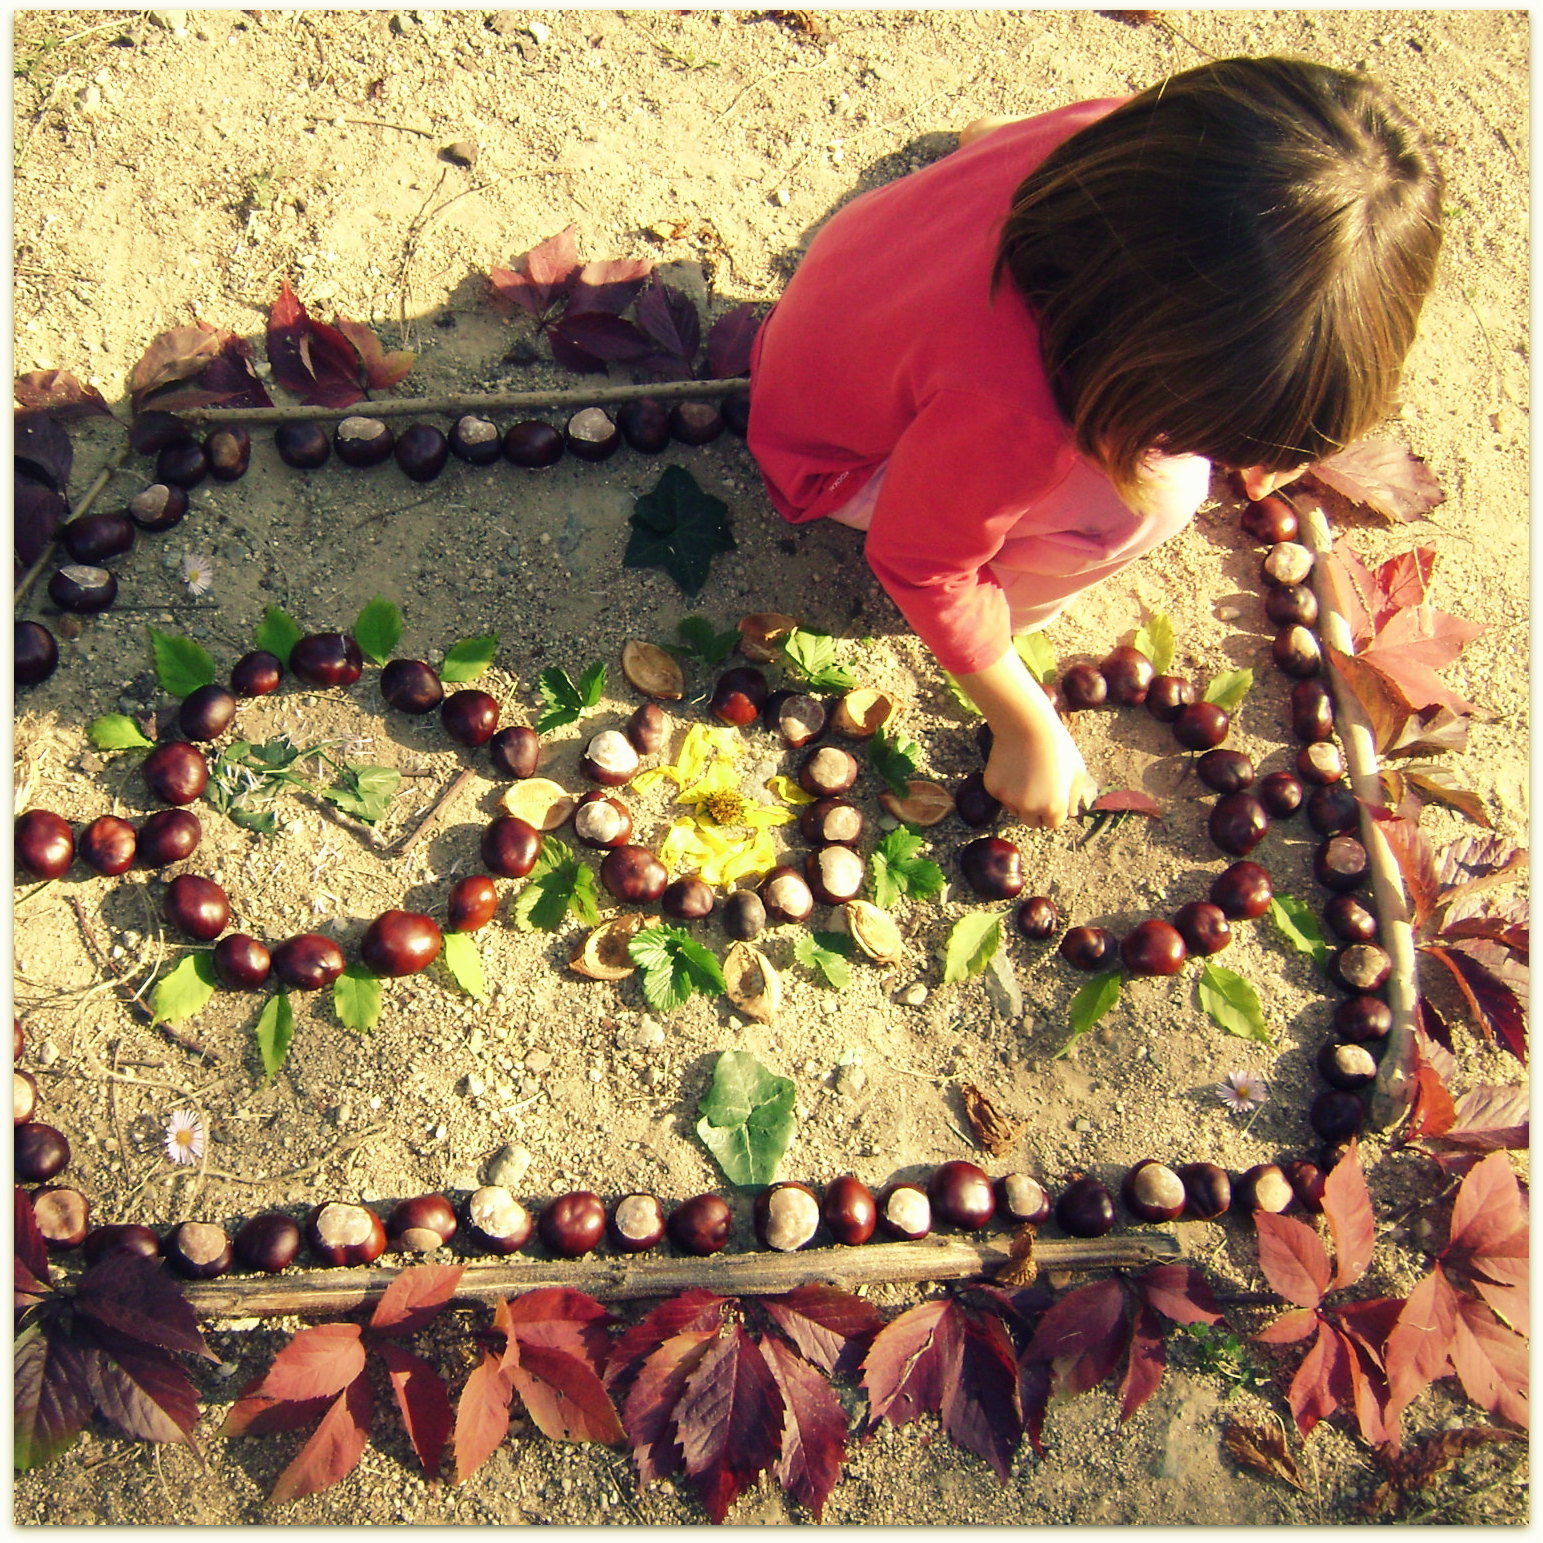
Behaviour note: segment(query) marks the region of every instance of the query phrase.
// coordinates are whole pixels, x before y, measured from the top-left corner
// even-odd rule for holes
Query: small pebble
[[[911,1006],[919,1006],[926,1002],[928,995],[928,991],[925,985],[919,982],[914,982],[897,993],[895,1000],[902,1005]]]
[[[1218,619],[1224,621],[1234,621],[1240,618],[1241,614],[1240,608],[1229,604],[1223,604],[1216,607],[1215,614]]]
[[[550,27],[539,20],[533,20],[526,25],[525,30],[532,39],[539,45],[544,45],[550,38]]]
[[[464,1080],[464,1085],[466,1096],[473,1099],[481,1097],[486,1090],[486,1083],[481,1077],[470,1073]]]
[[[1093,1124],[1092,1120],[1086,1117],[1080,1117],[1074,1122],[1073,1129],[1079,1132],[1090,1132],[1093,1128]]]
[[[549,1069],[553,1063],[553,1057],[550,1052],[540,1049],[536,1049],[527,1053],[524,1058],[525,1069],[533,1073],[539,1074]]]
[[[508,1144],[500,1150],[490,1162],[485,1170],[486,1182],[491,1185],[500,1185],[513,1190],[517,1189],[530,1167],[531,1155],[527,1149],[520,1145]]]
[[[842,1067],[837,1074],[836,1087],[837,1093],[843,1096],[854,1096],[864,1091],[868,1081],[867,1072],[860,1066],[853,1065]]]
[[[51,1066],[58,1061],[60,1054],[57,1046],[50,1040],[46,1040],[38,1047],[37,1060],[43,1066]]]

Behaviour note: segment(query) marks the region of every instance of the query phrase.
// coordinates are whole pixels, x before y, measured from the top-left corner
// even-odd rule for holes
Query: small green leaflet
[[[1270,915],[1277,928],[1296,951],[1310,957],[1321,967],[1326,966],[1329,950],[1312,909],[1302,901],[1291,896],[1275,896],[1270,901]]]
[[[682,1005],[694,994],[719,995],[727,989],[719,961],[711,951],[696,941],[681,927],[660,926],[640,930],[628,943],[629,955],[640,969],[643,994],[649,1006],[657,1011],[667,1011]]]
[[[1052,1059],[1064,1058],[1076,1044],[1119,1000],[1123,974],[1118,968],[1098,973],[1075,993],[1069,1006],[1069,1017],[1072,1029],[1071,1037],[1053,1054]]]
[[[356,964],[346,968],[333,984],[334,1006],[341,1024],[346,1028],[361,1032],[369,1032],[377,1025],[381,1014],[383,994],[381,980],[362,965]]]
[[[975,911],[962,916],[952,928],[946,946],[943,979],[945,983],[956,982],[982,974],[1001,945],[1001,917],[998,913]]]
[[[1168,674],[1175,656],[1176,640],[1175,631],[1170,617],[1165,613],[1159,613],[1150,617],[1144,626],[1137,630],[1132,645],[1152,662],[1155,674]]]
[[[205,951],[187,955],[158,981],[152,994],[153,1023],[180,1021],[200,1011],[211,999],[218,985],[210,954]]]
[[[939,865],[930,859],[917,855],[925,845],[924,839],[914,827],[902,825],[884,835],[874,850],[870,862],[874,901],[881,909],[889,910],[901,895],[922,899],[938,894],[944,886],[945,877]]]
[[[274,654],[287,668],[292,647],[304,635],[296,622],[282,609],[270,606],[265,609],[262,621],[256,630],[255,639],[256,649]]]
[[[403,623],[401,613],[393,603],[380,596],[375,596],[361,611],[354,624],[352,636],[365,656],[377,665],[383,665],[393,656],[401,636]]]
[[[200,687],[214,682],[217,674],[213,659],[199,644],[190,638],[165,634],[154,628],[149,628],[155,667],[160,684],[165,691],[181,700]]]
[[[921,752],[916,743],[897,731],[893,733],[881,727],[868,742],[867,757],[870,765],[893,793],[903,799],[908,793],[908,782],[918,768]]]
[[[593,926],[600,922],[594,871],[575,856],[565,844],[549,835],[545,839],[526,883],[513,902],[511,913],[515,926],[521,930],[555,931],[562,925],[570,910],[586,925]]]
[[[390,800],[401,783],[401,773],[393,768],[372,765],[348,763],[339,780],[330,787],[321,790],[322,795],[342,810],[370,824],[377,823],[383,818]]]
[[[106,714],[91,721],[87,728],[88,737],[95,748],[105,750],[117,750],[135,748],[152,748],[155,742],[145,736],[133,719],[123,714]]]
[[[1235,973],[1208,961],[1203,967],[1197,986],[1200,1005],[1216,1025],[1233,1035],[1265,1044],[1271,1043],[1258,995],[1248,982]]]
[[[538,734],[545,734],[554,728],[579,721],[583,714],[598,704],[606,682],[606,667],[602,661],[594,661],[584,671],[576,684],[564,669],[553,666],[542,670],[538,678],[538,695],[544,710],[535,727]]]
[[[1203,700],[1221,707],[1230,714],[1236,712],[1254,683],[1254,672],[1250,669],[1245,668],[1224,673],[1213,678],[1208,684],[1203,694]]]
[[[478,1001],[486,1000],[487,995],[481,957],[474,938],[470,933],[453,931],[444,933],[441,959],[449,973],[464,992]]]
[[[822,975],[829,986],[836,989],[845,989],[851,982],[850,960],[853,953],[853,942],[846,933],[822,932],[801,932],[794,944],[794,956],[798,963]]]
[[[796,1087],[791,1079],[773,1074],[746,1051],[724,1051],[715,1063],[712,1082],[698,1106],[697,1133],[730,1182],[737,1185],[762,1185],[773,1181],[796,1128]]]
[[[982,717],[980,711],[964,692],[954,676],[945,671],[941,671],[946,691],[967,717]]]
[[[281,991],[271,997],[260,1015],[255,1029],[257,1041],[265,1073],[270,1076],[275,1075],[285,1061],[293,1035],[293,1015],[287,994]]]
[[[781,646],[782,663],[808,685],[819,690],[849,690],[857,684],[857,677],[849,668],[836,662],[839,642],[833,635],[795,627],[788,634]]]
[[[1057,672],[1058,666],[1054,651],[1042,633],[1035,632],[1013,637],[1013,645],[1019,657],[1029,671],[1039,683],[1043,684],[1053,679]]]
[[[706,581],[713,555],[734,549],[736,544],[727,524],[728,505],[703,491],[683,466],[669,465],[652,491],[636,499],[630,520],[631,534],[622,562],[626,568],[662,567],[688,596],[698,595]]]
[[[448,651],[438,673],[445,684],[461,684],[479,677],[490,665],[496,653],[499,638],[495,633],[466,638],[459,641]]]
[[[681,640],[679,645],[666,645],[667,651],[679,657],[691,658],[703,666],[710,668],[722,662],[740,641],[738,628],[732,628],[719,633],[706,618],[696,615],[683,617],[677,625],[677,634]]]

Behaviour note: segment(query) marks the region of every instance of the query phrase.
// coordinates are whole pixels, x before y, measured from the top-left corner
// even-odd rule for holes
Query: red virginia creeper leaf
[[[1330,1261],[1316,1232],[1302,1223],[1291,1218],[1260,1211],[1255,1214],[1260,1266],[1275,1291],[1296,1306],[1317,1307],[1333,1275]]]
[[[714,322],[708,333],[707,353],[709,375],[715,379],[730,379],[748,375],[752,348],[760,323],[754,305],[743,303],[728,311]]]
[[[1481,1407],[1526,1429],[1529,1424],[1529,1356],[1526,1340],[1503,1325],[1486,1304],[1460,1297],[1450,1357],[1468,1398]]]
[[[1453,942],[1465,939],[1483,939],[1496,943],[1523,963],[1530,963],[1530,929],[1500,916],[1481,915],[1451,922],[1442,929],[1441,937],[1445,941]]]
[[[285,388],[301,395],[304,405],[347,406],[364,398],[364,368],[357,348],[342,332],[311,317],[285,278],[267,319],[266,346],[274,377]]]
[[[956,1307],[950,1332],[956,1343],[948,1358],[952,1365],[952,1374],[946,1378],[940,1412],[943,1428],[953,1442],[987,1462],[1005,1484],[1010,1476],[1012,1458],[1022,1434],[1022,1418],[1018,1400],[1017,1366],[1011,1341],[1001,1319],[989,1313],[976,1317]]]
[[[1389,1416],[1395,1423],[1403,1411],[1429,1384],[1444,1375],[1450,1366],[1449,1354],[1457,1309],[1457,1297],[1439,1265],[1409,1293],[1387,1342],[1385,1362],[1388,1367],[1391,1397]]]
[[[517,1361],[506,1355],[502,1365],[532,1420],[549,1439],[619,1444],[625,1437],[618,1415],[591,1363],[581,1355],[516,1338],[510,1342],[519,1349]]]
[[[55,493],[66,494],[73,461],[73,444],[68,434],[54,418],[43,412],[19,411],[14,417],[13,454],[15,470],[44,484]]]
[[[55,369],[29,372],[16,378],[13,389],[16,401],[24,408],[44,412],[58,420],[89,416],[115,417],[97,389],[81,382],[68,371]]]
[[[1412,796],[1416,809],[1428,803],[1453,809],[1464,817],[1486,829],[1494,829],[1481,796],[1470,789],[1458,785],[1452,774],[1443,768],[1423,765],[1419,768],[1409,767],[1402,773],[1407,796]]]
[[[1426,945],[1418,950],[1420,957],[1435,960],[1445,967],[1464,1001],[1475,1025],[1484,1037],[1492,1040],[1525,1064],[1527,1060],[1526,1016],[1522,1003],[1514,990],[1468,952],[1459,947],[1446,948]]]
[[[46,1288],[50,1280],[50,1269],[46,1246],[36,1220],[31,1197],[22,1186],[18,1185],[14,1187],[13,1232],[14,1263],[19,1267],[24,1267],[30,1278]]]
[[[1485,631],[1484,627],[1442,612],[1427,603],[1395,610],[1380,627],[1373,643],[1360,657],[1396,653],[1400,659],[1419,663],[1433,670],[1443,668],[1458,660],[1465,646]]]
[[[1121,789],[1100,795],[1089,807],[1092,812],[1135,812],[1160,820],[1164,817],[1164,810],[1154,799],[1139,790]]]
[[[252,349],[244,339],[228,331],[219,332],[200,321],[196,328],[217,337],[219,349],[197,374],[183,380],[170,382],[133,399],[135,416],[152,411],[172,413],[207,406],[242,408],[272,406],[271,399],[256,374],[251,361]]]
[[[35,479],[18,474],[13,477],[13,548],[18,561],[29,567],[38,560],[56,537],[69,512],[69,507],[64,497]]]
[[[1156,1314],[1145,1301],[1138,1305],[1133,1319],[1127,1368],[1121,1383],[1121,1421],[1126,1422],[1148,1400],[1160,1385],[1165,1367],[1165,1349],[1162,1326]]]
[[[654,271],[652,263],[645,259],[616,258],[589,262],[580,269],[571,288],[566,314],[571,317],[581,313],[603,312],[618,315],[627,308]]]
[[[288,1345],[279,1352],[257,1391],[273,1399],[310,1399],[338,1394],[362,1374],[365,1364],[365,1352],[359,1324],[336,1323],[315,1326],[298,1331]]]
[[[1436,875],[1434,854],[1424,835],[1413,820],[1401,818],[1382,822],[1380,829],[1399,868],[1411,905],[1411,924],[1418,934],[1426,927],[1440,898],[1440,888]]]
[[[1330,665],[1362,709],[1372,733],[1374,743],[1380,755],[1386,755],[1403,734],[1415,710],[1401,692],[1358,656],[1347,655],[1325,643],[1323,652]]]
[[[347,1475],[358,1463],[368,1438],[373,1400],[367,1376],[360,1374],[338,1393],[312,1436],[278,1478],[269,1497],[271,1503],[282,1504],[325,1489]]]
[[[198,1417],[198,1397],[191,1380],[166,1352],[156,1348],[118,1343],[110,1347],[90,1345],[81,1353],[95,1406],[123,1432],[133,1438],[159,1442],[189,1441]]]
[[[51,1335],[34,1325],[17,1338],[13,1358],[13,1446],[15,1467],[19,1473],[46,1463],[71,1446],[92,1413],[92,1395],[81,1350],[63,1334]]]
[[[577,224],[570,224],[555,235],[544,240],[523,255],[524,272],[518,277],[529,293],[525,300],[515,294],[508,296],[538,315],[547,309],[558,295],[567,293],[578,279]]]
[[[1388,1389],[1380,1368],[1374,1364],[1355,1340],[1341,1332],[1339,1336],[1339,1362],[1349,1383],[1350,1395],[1345,1407],[1353,1409],[1362,1438],[1371,1446],[1390,1440],[1391,1434],[1385,1415],[1388,1398]]]
[[[1440,1136],[1446,1145],[1467,1147],[1477,1151],[1490,1151],[1502,1148],[1525,1149],[1530,1143],[1529,1095],[1526,1088],[1510,1085],[1483,1084],[1463,1095],[1455,1105],[1453,1122],[1446,1130],[1432,1133]]]
[[[567,1288],[539,1288],[497,1305],[494,1326],[525,1344],[560,1350],[585,1360],[598,1375],[612,1349],[607,1327],[614,1320],[608,1309],[587,1294]]]
[[[153,340],[131,370],[127,382],[135,414],[143,411],[143,400],[161,387],[195,377],[220,353],[221,335],[209,328],[190,324],[166,330]]]
[[[263,1434],[300,1429],[320,1418],[331,1404],[331,1396],[305,1400],[276,1400],[254,1391],[263,1381],[260,1377],[253,1380],[233,1405],[215,1435],[220,1437],[231,1438],[249,1434]]]
[[[1294,1343],[1307,1338],[1321,1321],[1316,1307],[1294,1309],[1286,1313],[1252,1336],[1256,1341],[1275,1344]]]
[[[1445,705],[1455,714],[1470,715],[1478,711],[1476,705],[1449,688],[1428,665],[1395,649],[1379,649],[1375,644],[1357,657],[1358,662],[1379,674],[1413,713],[1433,705]]]
[[[1118,1281],[1106,1280],[1078,1288],[1052,1306],[1041,1319],[1029,1347],[1029,1353],[1048,1352],[1053,1356],[1054,1386],[1058,1395],[1076,1395],[1090,1390],[1112,1374],[1128,1344],[1130,1332],[1126,1296]]]
[[[1305,1438],[1318,1422],[1349,1402],[1353,1395],[1344,1358],[1348,1353],[1339,1336],[1329,1324],[1321,1322],[1317,1338],[1299,1366],[1288,1391],[1288,1400],[1301,1435]]]
[[[85,1271],[78,1282],[75,1305],[78,1312],[135,1342],[196,1355],[211,1361],[219,1360],[202,1339],[195,1314],[173,1278],[162,1268],[159,1260],[128,1254],[112,1254]]]
[[[1461,1183],[1453,1206],[1448,1243],[1443,1256],[1462,1250],[1476,1257],[1513,1236],[1527,1226],[1527,1214],[1517,1179],[1504,1152],[1495,1151],[1478,1163]]]
[[[1373,625],[1380,632],[1391,616],[1401,609],[1426,603],[1437,554],[1434,547],[1423,546],[1394,556],[1381,563],[1371,576],[1373,601]]]
[[[1402,1138],[1408,1143],[1421,1138],[1438,1137],[1450,1129],[1455,1119],[1455,1110],[1452,1098],[1439,1074],[1422,1058],[1415,1067],[1415,1087],[1409,1122]]]
[[[654,351],[650,342],[631,322],[603,311],[568,312],[547,332],[554,358],[566,367],[579,373],[603,373],[611,363],[627,363],[642,360]]]
[[[1394,522],[1411,522],[1445,501],[1445,494],[1423,460],[1393,441],[1367,438],[1309,467],[1309,473],[1314,480],[1358,505],[1368,507]]]
[[[784,1412],[780,1451],[774,1472],[782,1487],[809,1510],[819,1522],[825,1502],[839,1478],[844,1459],[847,1424],[845,1410],[832,1388],[814,1367],[775,1336],[768,1336],[759,1343],[762,1353],[781,1394]]]
[[[418,356],[414,351],[397,350],[387,353],[373,330],[366,325],[338,316],[335,320],[336,329],[355,348],[363,368],[365,385],[372,390],[386,389],[400,382],[409,373]]]
[[[508,1432],[513,1385],[496,1357],[484,1350],[481,1363],[468,1375],[456,1407],[453,1442],[456,1483],[462,1483],[486,1461],[503,1441]]]
[[[453,1296],[464,1270],[462,1265],[422,1264],[405,1268],[392,1280],[379,1298],[368,1326],[379,1335],[408,1336],[419,1332],[435,1318],[440,1310]]]
[[[717,1330],[728,1305],[728,1299],[699,1288],[691,1288],[655,1307],[641,1320],[624,1331],[611,1347],[604,1371],[604,1384],[614,1398],[623,1399],[626,1389],[648,1356],[668,1339],[680,1333]]]
[[[1173,1322],[1181,1324],[1219,1324],[1223,1319],[1209,1283],[1201,1270],[1192,1266],[1173,1264],[1152,1265],[1132,1278],[1132,1282],[1147,1304]]]
[[[829,1375],[849,1375],[861,1360],[873,1336],[883,1327],[883,1320],[870,1303],[834,1286],[814,1283],[778,1296],[760,1298],[759,1304],[805,1357]]]
[[[1032,1360],[1023,1354],[1018,1361],[1018,1391],[1024,1431],[1034,1452],[1043,1459],[1045,1452],[1042,1437],[1043,1423],[1051,1392],[1052,1381],[1050,1363]]]
[[[1323,1212],[1328,1221],[1335,1251],[1335,1271],[1329,1289],[1338,1289],[1358,1281],[1370,1263],[1375,1243],[1375,1224],[1372,1206],[1356,1149],[1353,1144],[1351,1153],[1333,1167],[1324,1185]]]
[[[703,1506],[714,1523],[722,1523],[732,1502],[776,1459],[784,1415],[781,1392],[758,1347],[739,1322],[726,1322],[686,1380],[677,1407],[677,1430],[686,1474],[693,1479]]]
[[[946,1298],[906,1310],[877,1333],[863,1360],[861,1380],[869,1403],[868,1426],[872,1430],[882,1418],[894,1425],[899,1427],[941,1407],[946,1371],[938,1340],[940,1326],[954,1305]]]
[[[384,1340],[374,1347],[385,1363],[397,1405],[415,1452],[428,1478],[437,1478],[443,1451],[452,1429],[453,1417],[447,1389],[435,1368],[403,1347]]]
[[[689,296],[662,281],[656,276],[639,301],[635,315],[638,326],[666,355],[678,362],[686,376],[690,376],[700,342],[700,319],[695,305]]]
[[[682,1459],[680,1446],[676,1439],[676,1406],[686,1382],[717,1338],[718,1328],[683,1331],[666,1339],[644,1359],[623,1404],[623,1421],[638,1471],[640,1488],[680,1470]]]
[[[1370,1363],[1379,1368],[1384,1366],[1387,1343],[1405,1303],[1401,1298],[1375,1297],[1341,1303],[1331,1310],[1338,1329],[1361,1347]]]
[[[1377,604],[1373,575],[1346,540],[1341,540],[1335,543],[1329,555],[1323,559],[1333,579],[1339,606],[1350,628],[1354,647],[1359,648],[1371,641],[1375,631],[1372,616]]]

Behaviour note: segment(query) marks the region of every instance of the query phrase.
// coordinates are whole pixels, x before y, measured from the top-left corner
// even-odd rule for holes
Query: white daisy
[[[1249,1070],[1236,1070],[1229,1073],[1225,1080],[1215,1086],[1216,1096],[1234,1113],[1249,1113],[1263,1103],[1268,1097],[1267,1085],[1259,1073]]]
[[[205,1150],[205,1131],[200,1115],[194,1110],[180,1109],[173,1112],[167,1124],[165,1135],[165,1145],[168,1158],[174,1163],[181,1164],[196,1162],[202,1158]]]
[[[188,552],[183,554],[181,561],[181,574],[190,595],[199,597],[209,592],[213,583],[214,565],[212,557],[208,555]]]

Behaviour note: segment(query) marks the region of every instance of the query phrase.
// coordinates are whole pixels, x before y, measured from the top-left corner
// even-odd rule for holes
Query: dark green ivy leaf
[[[636,500],[630,522],[632,532],[623,561],[627,568],[663,567],[687,595],[696,596],[705,585],[713,554],[733,550],[736,544],[727,523],[727,504],[704,492],[685,469],[674,464],[666,469],[653,490]]]

